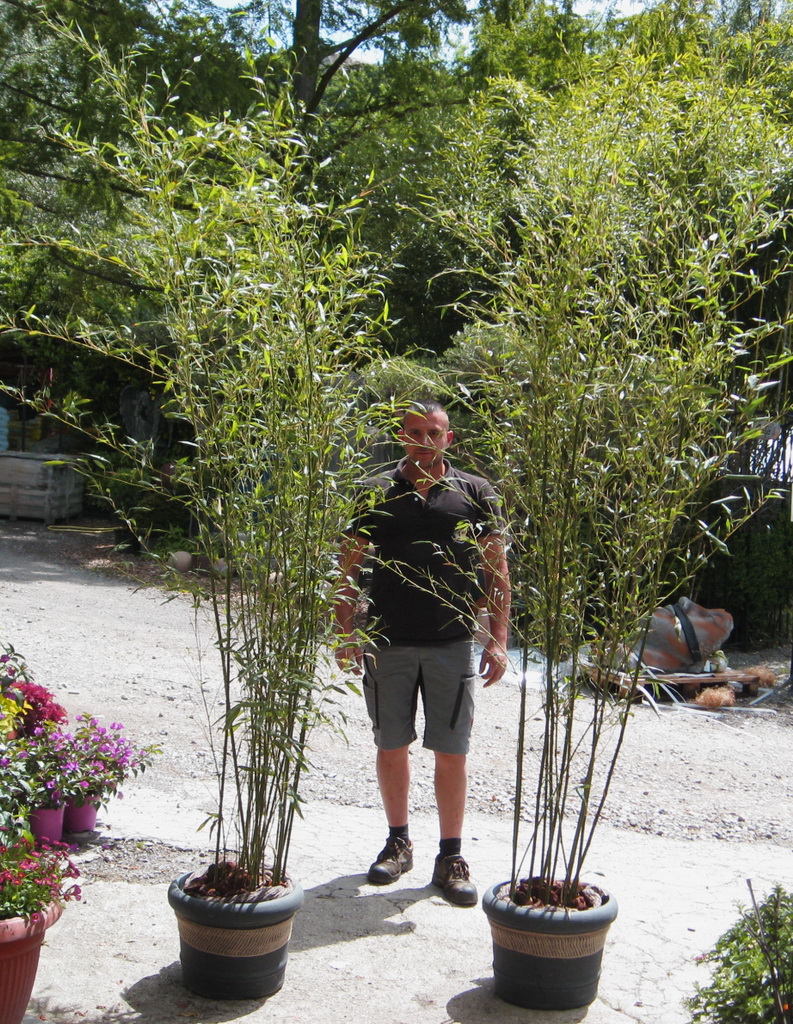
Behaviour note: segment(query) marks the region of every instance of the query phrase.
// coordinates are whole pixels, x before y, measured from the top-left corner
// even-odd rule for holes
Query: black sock
[[[407,824],[402,826],[392,827],[389,828],[389,839],[396,838],[402,839],[405,843],[409,843],[409,827]]]
[[[440,840],[440,857],[443,858],[455,855],[460,855],[461,851],[461,838],[448,838]]]

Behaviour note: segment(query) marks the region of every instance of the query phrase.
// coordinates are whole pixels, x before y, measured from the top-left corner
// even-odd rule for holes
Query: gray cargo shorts
[[[415,723],[418,697],[421,693],[425,722],[423,744],[425,748],[442,753],[467,754],[474,715],[474,692],[476,677],[473,640],[467,640],[435,647],[409,646],[367,647],[364,659],[363,687],[376,745],[383,750],[397,749],[410,744],[417,738]]]

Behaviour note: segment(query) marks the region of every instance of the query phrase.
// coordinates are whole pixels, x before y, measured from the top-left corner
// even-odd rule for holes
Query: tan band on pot
[[[292,927],[292,918],[275,925],[252,929],[234,929],[216,928],[195,923],[177,915],[180,937],[189,946],[202,952],[231,957],[253,957],[270,953],[284,946],[290,939]]]
[[[570,959],[589,956],[603,950],[609,926],[597,931],[576,935],[557,936],[525,932],[504,927],[491,921],[491,931],[493,940],[497,945],[514,952],[552,959]]]

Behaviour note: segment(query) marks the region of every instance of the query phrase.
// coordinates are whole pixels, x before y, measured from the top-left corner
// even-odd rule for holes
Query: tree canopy
[[[190,131],[191,119],[244,118],[260,92],[287,102],[317,164],[329,201],[365,195],[361,234],[390,280],[386,290],[392,322],[384,343],[391,352],[441,354],[467,321],[456,299],[475,285],[459,242],[422,213],[434,190],[452,188],[470,160],[486,157],[449,146],[448,132],[465,110],[472,132],[488,135],[497,124],[500,141],[487,159],[503,163],[498,185],[506,225],[512,166],[507,150],[523,144],[520,96],[537,95],[539,108],[563,112],[582,81],[617,84],[625,60],[642,62],[647,82],[668,74],[678,83],[671,116],[680,119],[680,133],[691,131],[684,114],[700,84],[692,69],[699,59],[715,59],[733,84],[740,103],[762,69],[763,89],[780,123],[789,116],[792,45],[790,16],[764,0],[702,5],[683,0],[653,4],[629,18],[608,7],[582,16],[568,3],[543,0],[482,0],[477,6],[450,0],[407,0],[355,5],[309,0],[290,5],[260,1],[224,8],[205,0],[104,0],[100,3],[0,0],[0,221],[18,240],[0,256],[3,307],[10,312],[32,306],[54,314],[76,309],[131,321],[155,318],[161,299],[116,268],[96,265],[47,242],[69,233],[124,235],[134,197],[129,188],[62,145],[58,134],[65,126],[85,140],[121,143],[128,132],[114,91],[98,76],[93,46],[121,66],[131,85],[145,89],[178,131]],[[684,173],[695,193],[702,163],[687,150]],[[468,192],[459,201],[492,211],[489,197]],[[614,136],[614,149],[633,144],[628,129]],[[779,203],[786,194],[786,169],[776,176]],[[640,138],[638,145],[652,149],[652,138]]]

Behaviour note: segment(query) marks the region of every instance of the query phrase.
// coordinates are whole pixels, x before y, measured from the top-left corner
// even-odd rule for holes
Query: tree
[[[399,0],[395,3],[382,0],[356,8],[323,0],[298,0],[293,25],[292,48],[295,61],[295,99],[308,114],[316,113],[332,80],[357,51],[364,47],[379,47],[387,61],[393,62],[409,53],[424,50],[432,53],[444,39],[444,31],[451,25],[467,23],[469,17],[465,4],[455,0]],[[405,104],[406,96],[393,93],[390,102],[398,108]]]
[[[576,80],[585,72],[589,54],[603,47],[607,36],[599,16],[578,14],[567,0],[561,3],[500,0],[482,5],[472,36],[471,52],[466,61],[472,81],[481,89],[489,79],[507,76],[520,80],[541,91],[553,92]]]
[[[91,53],[73,34],[54,32],[48,17],[66,23],[74,19],[87,39],[100,39],[109,54],[118,59],[126,52],[128,74],[139,84],[147,80],[162,104],[171,93],[172,116],[179,118],[188,110],[204,116],[225,109],[241,115],[251,102],[251,87],[243,78],[246,66],[234,22],[203,12],[202,5],[175,3],[156,12],[142,0],[108,0],[99,7],[76,0],[39,5],[21,0],[2,0],[0,7],[0,208],[5,224],[24,225],[27,234],[56,233],[62,223],[79,223],[88,232],[115,225],[121,231],[130,190],[62,146],[56,137],[63,124],[79,125],[83,136],[119,140],[127,130],[114,97],[99,79]],[[114,303],[122,316],[143,292],[119,271],[67,260],[57,249],[19,249],[3,283],[4,305],[23,307],[35,302],[41,309],[63,309],[73,305]],[[179,81],[180,98],[175,100],[170,83]]]
[[[121,139],[126,130],[115,99],[97,79],[90,54],[75,37],[55,31],[46,18],[74,22],[89,40],[97,39],[113,59],[125,59],[131,82],[148,83],[175,123],[186,124],[190,114],[205,118],[224,110],[239,118],[251,103],[252,75],[273,96],[288,91],[292,73],[305,117],[303,127],[318,163],[332,157],[338,167],[331,188],[342,193],[363,185],[374,167],[391,177],[393,168],[384,163],[373,140],[400,118],[421,118],[426,107],[459,100],[461,94],[439,54],[447,28],[468,18],[465,5],[451,1],[389,4],[363,9],[328,3],[300,4],[295,12],[285,5],[258,4],[223,12],[205,0],[148,4],[140,0],[109,0],[98,8],[77,0],[40,7],[27,0],[0,0],[0,49],[6,74],[0,76],[0,95],[5,99],[0,123],[0,209],[7,224],[24,225],[28,235],[57,234],[59,223],[79,223],[89,234],[110,227],[123,233],[130,196],[128,188],[55,142],[60,124],[78,125],[84,138]],[[3,282],[3,304],[21,309],[34,303],[42,310],[115,306],[119,319],[143,319],[158,303],[157,295],[128,279],[119,268],[102,267],[41,247],[17,250]],[[380,47],[378,64],[352,63],[353,54],[366,45]]]

